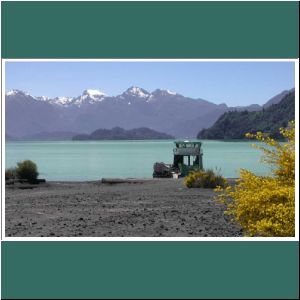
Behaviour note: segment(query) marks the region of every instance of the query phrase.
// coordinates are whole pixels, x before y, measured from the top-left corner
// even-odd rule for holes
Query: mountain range
[[[54,136],[70,138],[77,134],[86,134],[100,128],[107,129],[118,127],[129,129],[145,127],[180,138],[195,138],[200,129],[210,127],[224,112],[233,111],[258,111],[264,108],[258,104],[242,107],[229,107],[225,104],[216,104],[201,98],[193,99],[168,90],[160,89],[149,92],[141,88],[132,86],[118,96],[109,96],[98,90],[87,89],[80,95],[76,97],[59,97],[51,98],[44,96],[33,96],[23,91],[17,90],[9,91],[6,95],[5,115],[6,135],[12,138],[29,138],[34,136],[38,139],[49,139]],[[288,91],[285,91],[269,100],[279,102]]]

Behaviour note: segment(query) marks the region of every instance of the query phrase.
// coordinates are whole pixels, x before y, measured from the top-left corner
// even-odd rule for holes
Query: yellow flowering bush
[[[188,176],[186,176],[184,180],[184,184],[189,188],[216,188],[217,186],[224,187],[228,185],[227,180],[220,175],[213,172],[213,170],[197,170],[199,171],[194,171],[190,172]]]
[[[215,190],[221,192],[218,196],[219,201],[227,207],[225,213],[228,214],[243,227],[245,234],[251,236],[265,236],[269,237],[278,236],[295,236],[295,122],[290,122],[288,127],[284,129],[280,129],[280,133],[287,139],[287,143],[281,143],[259,132],[255,134],[247,134],[247,138],[254,138],[265,143],[267,147],[259,145],[253,145],[264,152],[263,161],[271,165],[272,176],[257,176],[247,170],[240,170],[240,177],[237,181],[236,185],[223,188],[220,187]]]

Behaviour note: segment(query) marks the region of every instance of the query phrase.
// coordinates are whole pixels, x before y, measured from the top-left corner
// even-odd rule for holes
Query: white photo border
[[[299,136],[299,59],[1,59],[1,217],[1,240],[4,241],[87,241],[158,241],[180,241],[184,242],[188,241],[192,241],[196,242],[201,241],[212,241],[216,242],[227,241],[243,241],[247,242],[262,241],[299,241],[299,141],[297,137]],[[295,107],[296,139],[295,147],[296,153],[295,164],[296,172],[295,185],[296,189],[295,206],[295,237],[6,237],[5,234],[5,66],[6,62],[293,62],[295,66]]]

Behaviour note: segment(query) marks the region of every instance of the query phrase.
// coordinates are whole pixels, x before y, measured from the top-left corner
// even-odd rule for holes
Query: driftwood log
[[[26,179],[7,179],[9,180],[5,180],[6,184],[8,185],[18,183],[35,184],[44,183],[47,181],[44,179],[40,179],[30,180],[30,181]]]
[[[133,184],[142,183],[146,181],[147,180],[135,179],[129,179],[131,178],[127,179],[113,178],[102,178],[101,182],[105,184],[114,184],[129,183]]]

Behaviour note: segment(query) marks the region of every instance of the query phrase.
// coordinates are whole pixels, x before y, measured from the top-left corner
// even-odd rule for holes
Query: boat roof
[[[175,140],[174,143],[177,144],[196,144],[200,145],[202,144],[200,140]]]

